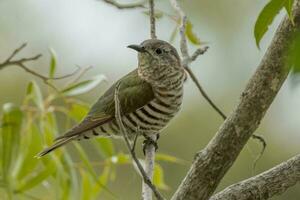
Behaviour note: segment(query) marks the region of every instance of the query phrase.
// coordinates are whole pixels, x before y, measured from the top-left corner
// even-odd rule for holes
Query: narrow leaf
[[[295,0],[286,0],[284,6],[288,14],[289,18],[293,25],[294,25],[294,19],[292,13],[292,8],[294,1]]]
[[[26,92],[27,98],[29,101],[31,98],[36,105],[37,106],[42,110],[44,106],[43,105],[43,98],[40,88],[36,82],[35,81],[31,81],[27,86],[27,88]]]
[[[111,171],[111,165],[106,165],[103,170],[101,174],[98,179],[98,181],[102,183],[103,185],[107,185],[107,184],[109,180],[110,175],[112,174]],[[98,184],[94,184],[93,188],[88,191],[91,191],[93,198],[91,199],[97,199],[97,197],[102,190],[102,186],[101,188]]]
[[[1,134],[1,148],[2,156],[1,154],[2,166],[2,172],[4,180],[5,182],[10,177],[12,164],[17,158],[20,144],[21,132],[20,134],[21,129],[22,121],[23,116],[21,111],[20,108],[11,103],[7,103],[3,105],[3,117],[1,122],[2,126],[0,134]]]
[[[35,124],[32,124],[27,132],[28,135],[23,136],[29,138],[27,149],[26,147],[24,154],[24,155],[21,159],[18,164],[15,168],[14,175],[19,181],[34,171],[38,164],[39,160],[33,157],[42,149],[42,142],[39,130]]]
[[[162,168],[159,164],[155,164],[154,169],[153,177],[153,181],[154,185],[155,185],[160,189],[166,190],[170,188],[165,184],[164,177],[164,173]]]
[[[82,178],[81,185],[82,183],[81,194],[81,198],[79,199],[84,200],[86,200],[91,199],[92,194],[91,190],[93,185],[91,184],[92,180],[90,176],[91,175],[87,173],[83,170],[80,171],[80,173]]]
[[[105,76],[103,75],[99,75],[92,78],[93,79],[83,81],[78,83],[72,84],[74,85],[69,86],[61,91],[64,95],[69,96],[73,96],[82,94],[88,92],[93,89],[103,81],[106,80]]]
[[[178,158],[177,158],[174,156],[169,155],[165,154],[158,153],[157,155],[156,153],[155,160],[158,161],[164,161],[168,162],[181,164],[185,163],[184,161]]]
[[[292,69],[293,80],[297,80],[297,82],[298,82],[300,71],[300,36],[300,32],[298,31],[295,35],[295,36],[290,46],[288,53],[288,63],[287,63]]]
[[[193,26],[191,22],[191,21],[188,20],[186,26],[186,31],[185,33],[188,39],[192,44],[196,45],[200,45],[201,43],[199,39],[195,33],[193,31]]]
[[[52,174],[55,173],[56,169],[54,161],[47,164],[49,165],[45,165],[46,167],[41,171],[37,173],[33,173],[33,175],[32,176],[21,181],[20,181],[16,191],[19,192],[23,192],[32,188],[40,184],[45,180]]]
[[[100,187],[110,194],[112,194],[112,193],[103,183],[98,180],[97,175],[94,170],[93,167],[89,161],[88,157],[83,149],[78,143],[74,142],[75,147],[76,149],[79,154],[79,156],[83,162],[83,163],[87,170],[90,174],[93,179],[96,183]]]
[[[51,57],[50,60],[49,76],[49,78],[53,78],[56,70],[57,61],[57,57],[55,51],[53,49],[49,49]]]

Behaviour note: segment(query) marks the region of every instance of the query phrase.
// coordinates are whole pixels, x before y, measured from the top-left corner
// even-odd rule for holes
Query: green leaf
[[[101,174],[98,179],[98,182],[100,182],[104,185],[108,185],[107,184],[112,173],[111,170],[111,165],[106,165],[103,170]],[[93,186],[92,191],[90,188],[89,192],[90,190],[92,194],[93,198],[90,199],[97,199],[97,195],[102,191],[102,186],[101,188],[99,184],[94,184],[94,188]]]
[[[192,44],[196,45],[200,45],[201,43],[199,39],[195,33],[193,31],[193,27],[192,23],[188,20],[186,24],[186,31],[185,33],[188,39]]]
[[[68,153],[64,153],[63,156],[64,159],[62,160],[64,161],[62,164],[64,168],[64,169],[63,173],[67,175],[67,180],[65,180],[66,183],[68,188],[66,189],[68,190],[67,192],[63,191],[64,194],[69,194],[64,196],[66,200],[72,199],[76,199],[80,193],[78,179],[76,171],[78,169],[74,168],[73,162],[70,155]],[[72,197],[67,197],[70,196]]]
[[[55,51],[53,49],[49,49],[51,56],[50,63],[49,74],[49,78],[53,78],[56,70],[57,61],[57,57]]]
[[[30,81],[27,86],[26,93],[26,95],[30,96],[31,94],[32,96],[33,90],[33,83],[34,82]]]
[[[75,102],[76,103],[72,103],[70,108],[68,112],[69,116],[77,122],[81,121],[87,114],[89,110],[89,106],[87,104]]]
[[[27,144],[24,144],[28,146],[23,150],[26,152],[21,152],[23,156],[20,159],[18,163],[14,169],[13,176],[20,180],[22,179],[31,173],[36,169],[37,165],[39,162],[39,160],[33,157],[42,149],[42,144],[41,135],[38,128],[35,124],[31,124],[29,130],[25,133],[29,135],[24,135],[25,138],[26,136],[29,140]]]
[[[169,155],[165,154],[158,153],[157,155],[156,153],[155,160],[158,161],[164,161],[174,163],[183,164],[186,163],[182,160],[178,158],[177,158],[174,156]]]
[[[290,46],[288,53],[288,65],[292,67],[292,75],[297,75],[297,77],[300,73],[300,39],[300,31],[298,31],[295,35],[293,40]]]
[[[164,177],[164,173],[162,167],[158,164],[156,163],[154,167],[153,180],[154,185],[155,185],[160,189],[164,190],[168,190],[170,188],[165,184]]]
[[[3,117],[1,122],[2,126],[0,130],[1,138],[1,152],[2,168],[2,172],[4,181],[8,181],[10,177],[12,165],[17,158],[18,157],[20,142],[20,138],[22,137],[21,133],[21,129],[23,116],[22,112],[20,108],[11,103],[7,103],[3,105]]]
[[[294,1],[295,0],[286,0],[284,6],[286,10],[290,20],[294,26],[294,18],[292,14],[292,8]]]
[[[43,170],[37,173],[30,174],[32,175],[32,176],[22,180],[23,181],[18,182],[17,190],[15,191],[19,192],[23,192],[32,188],[40,184],[52,174],[56,172],[55,162],[51,162],[47,164]]]
[[[81,197],[80,199],[82,200],[86,200],[91,199],[92,194],[91,189],[93,187],[92,180],[90,176],[91,175],[87,173],[83,170],[81,170],[80,173],[82,178],[82,182]]]
[[[47,114],[43,116],[43,118],[39,121],[40,123],[40,127],[42,131],[44,137],[44,141],[49,145],[53,143],[53,140],[56,135],[57,135],[58,131],[58,129],[56,119],[56,114],[53,112],[47,112]]]
[[[103,81],[106,80],[105,76],[103,75],[98,75],[92,78],[93,79],[83,81],[78,83],[72,84],[74,85],[69,86],[61,91],[64,95],[69,96],[73,96],[82,94],[88,92],[93,89]]]
[[[112,194],[112,193],[103,183],[98,180],[97,175],[94,170],[93,167],[89,161],[88,157],[82,147],[76,142],[74,142],[75,147],[77,151],[79,154],[80,159],[84,162],[83,163],[87,170],[90,174],[93,179],[96,183],[100,187],[110,194]]]
[[[256,42],[257,47],[260,48],[260,45],[259,45],[262,38],[267,31],[269,26],[271,25],[274,19],[279,12],[283,7],[285,7],[290,17],[290,19],[292,19],[291,14],[291,10],[293,2],[293,0],[270,0],[269,2],[263,9],[260,13],[256,21],[254,29],[254,34]]]
[[[43,110],[44,107],[43,102],[43,97],[40,89],[38,85],[35,81],[30,81],[28,85],[27,84],[27,88],[26,92],[27,98],[28,100],[32,99],[33,101],[36,105],[36,106],[42,110]]]
[[[102,138],[98,137],[100,138],[95,138],[95,145],[99,150],[99,151],[102,155],[105,158],[113,156],[115,153],[114,147],[112,142],[111,139],[107,138]]]

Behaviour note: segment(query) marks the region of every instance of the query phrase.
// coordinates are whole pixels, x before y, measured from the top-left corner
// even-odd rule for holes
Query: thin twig
[[[8,58],[5,62],[9,62],[17,53],[18,55],[18,51],[19,52],[27,46],[27,43],[23,43],[20,47],[14,50],[13,52]]]
[[[127,147],[130,153],[142,176],[144,181],[151,189],[158,200],[162,200],[164,199],[155,186],[154,186],[149,178],[146,173],[138,159],[137,159],[134,148],[131,147],[128,135],[127,130],[124,125],[122,121],[121,115],[121,111],[120,104],[118,96],[119,89],[121,82],[120,80],[116,85],[115,88],[114,98],[115,104],[115,118],[125,141]]]
[[[151,37],[152,39],[156,39],[157,38],[156,33],[155,17],[154,6],[154,0],[149,0],[150,18],[150,29]]]
[[[102,0],[108,4],[112,5],[117,8],[120,9],[128,9],[141,8],[145,8],[145,5],[146,1],[142,1],[134,3],[123,4],[116,2],[118,1],[112,0]]]
[[[75,83],[80,80],[85,73],[89,71],[92,67],[92,66],[85,67],[81,67],[78,65],[75,66],[78,68],[78,72],[77,74],[76,72],[77,76],[73,78],[75,79],[70,80],[66,85],[69,85]]]
[[[188,73],[195,84],[199,90],[202,95],[213,108],[224,120],[226,119],[226,115],[217,107],[209,97],[200,84],[198,80],[194,74],[189,67],[187,67],[185,68]]]
[[[40,79],[46,84],[50,87],[57,91],[59,91],[58,90],[55,86],[48,81],[52,80],[58,80],[67,78],[72,76],[76,74],[81,69],[79,68],[77,69],[73,72],[69,74],[64,75],[59,77],[54,77],[50,78],[36,72],[32,70],[25,65],[25,62],[34,61],[38,60],[42,55],[40,54],[37,55],[32,57],[27,58],[23,58],[16,60],[12,60],[20,51],[24,49],[27,45],[28,44],[24,43],[19,48],[15,49],[9,57],[2,63],[0,63],[0,70],[6,67],[11,66],[17,66],[21,68],[27,72]]]
[[[264,153],[265,150],[267,146],[267,144],[263,136],[255,134],[252,134],[251,138],[257,140],[258,140],[259,143],[262,144],[262,148],[260,152],[256,157],[254,160],[252,168],[253,175],[254,174],[256,167],[257,164],[260,159]]]

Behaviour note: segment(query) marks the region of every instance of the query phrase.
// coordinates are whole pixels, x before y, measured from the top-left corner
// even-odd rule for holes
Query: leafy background
[[[42,159],[37,159],[33,156],[56,137],[82,118],[92,103],[116,80],[137,66],[136,54],[125,47],[130,44],[138,43],[149,37],[148,16],[138,10],[120,11],[99,1],[80,0],[50,1],[22,0],[1,0],[0,5],[0,46],[0,61],[4,61],[13,50],[25,41],[30,44],[19,56],[29,56],[41,52],[44,56],[40,61],[30,63],[31,68],[50,77],[73,72],[76,66],[94,66],[79,79],[73,77],[53,83],[62,91],[57,93],[40,81],[16,67],[11,66],[1,70],[0,77],[1,132],[0,163],[0,199],[138,199],[141,188],[141,181],[132,164],[122,141],[97,138],[87,141],[75,142]],[[236,104],[239,95],[258,64],[283,16],[289,9],[292,1],[284,0],[263,1],[259,0],[215,0],[184,0],[182,4],[190,19],[187,32],[192,48],[196,48],[199,43],[209,45],[209,51],[193,64],[193,69],[204,87],[217,104],[228,114]],[[223,120],[208,106],[189,79],[185,87],[184,105],[180,114],[163,132],[159,141],[158,164],[155,168],[155,182],[166,196],[170,196],[177,187],[187,170],[195,152],[204,147],[217,130]],[[257,132],[265,137],[269,146],[253,172],[252,165],[261,147],[256,141],[250,140],[237,161],[223,180],[219,189],[263,171],[298,153],[300,149],[299,141],[299,101],[300,95],[297,80],[299,61],[299,39],[295,39],[294,46],[290,53],[290,61],[294,68],[292,75],[284,85]],[[177,21],[169,18],[164,13],[158,14],[159,19],[157,27],[159,38],[172,41],[178,48]],[[300,189],[298,184],[282,196],[272,199],[299,199]],[[157,1],[157,7],[167,13],[173,13],[167,1]],[[141,159],[141,140],[137,150]]]

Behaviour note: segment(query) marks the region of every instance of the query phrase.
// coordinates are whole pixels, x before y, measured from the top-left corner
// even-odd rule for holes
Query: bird
[[[181,60],[175,47],[165,41],[157,39],[148,39],[137,45],[129,45],[128,47],[138,52],[138,67],[120,79],[109,88],[96,102],[83,120],[65,133],[54,140],[54,144],[40,152],[36,157],[41,157],[62,146],[74,140],[88,139],[97,136],[119,138],[123,136],[115,117],[115,107],[114,94],[117,83],[119,83],[119,96],[121,115],[121,119],[128,133],[130,140],[138,136],[143,136],[147,139],[154,135],[159,136],[160,133],[178,113],[181,107],[183,98],[183,89],[184,83],[187,77],[185,70],[181,63]]]

